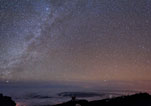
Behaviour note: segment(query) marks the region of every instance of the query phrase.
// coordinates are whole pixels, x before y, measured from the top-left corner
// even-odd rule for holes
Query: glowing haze
[[[0,0],[0,80],[29,81],[27,80],[54,81],[89,81],[112,80],[151,80],[151,14],[151,0],[80,0]]]

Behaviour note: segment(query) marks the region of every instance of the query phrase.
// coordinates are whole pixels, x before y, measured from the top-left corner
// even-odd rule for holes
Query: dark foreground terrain
[[[147,93],[138,93],[140,94],[136,94],[127,96],[123,96],[110,99],[106,99],[94,101],[90,101],[90,102],[86,100],[79,100],[74,97],[73,96],[72,100],[61,104],[53,105],[56,106],[151,106],[151,95],[150,95]],[[4,96],[1,94],[0,95],[0,106],[16,106],[16,103],[10,98],[12,97]]]
[[[16,103],[10,98],[12,97],[4,96],[2,95],[4,94],[0,94],[0,106],[16,106]]]
[[[77,99],[69,101],[68,102],[56,105],[53,106],[151,106],[151,95],[150,95],[146,93],[138,93],[140,94],[136,94],[128,96],[123,96],[110,99],[106,99],[94,101],[89,102],[86,100],[75,100]]]

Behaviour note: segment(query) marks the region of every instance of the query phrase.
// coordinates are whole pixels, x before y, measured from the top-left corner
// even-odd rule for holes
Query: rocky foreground
[[[10,98],[12,97],[4,96],[2,95],[4,94],[0,94],[0,106],[16,106],[16,103]]]
[[[151,106],[151,95],[150,95],[147,93],[141,93],[137,94],[128,96],[123,96],[110,99],[106,99],[94,101],[88,102],[90,101],[84,100],[72,100],[61,104],[55,105],[53,106]]]
[[[123,96],[110,99],[106,99],[93,101],[82,100],[78,100],[74,97],[73,96],[72,100],[61,104],[53,105],[56,106],[151,106],[151,95],[150,95],[147,93],[138,93],[140,94],[136,94],[127,96]],[[1,94],[0,95],[0,106],[16,106],[16,103],[10,98],[12,97],[4,96]]]

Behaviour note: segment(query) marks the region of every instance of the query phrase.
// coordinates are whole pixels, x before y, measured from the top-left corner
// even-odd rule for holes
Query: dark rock
[[[16,103],[10,98],[12,97],[7,96],[3,96],[3,94],[0,94],[0,106],[16,106]]]
[[[78,100],[72,101],[73,100],[69,101],[68,102],[56,105],[53,106],[76,106],[78,104],[81,106],[87,106],[88,105],[88,101],[86,100]]]
[[[79,104],[81,106],[151,106],[151,95],[150,95],[146,93],[138,93],[140,94],[136,94],[127,96],[123,96],[110,99],[106,99],[94,101],[89,102],[85,100],[78,100],[72,101],[72,100],[68,102],[56,105],[53,106],[76,106],[76,104]]]
[[[118,97],[111,99],[107,99],[96,101],[89,102],[89,105],[87,106],[151,106],[151,95],[150,95],[146,93],[141,93],[137,94],[128,96],[124,96]]]

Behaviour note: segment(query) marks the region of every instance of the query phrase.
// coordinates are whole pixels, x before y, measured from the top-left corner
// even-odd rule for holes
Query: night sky
[[[110,80],[131,81],[151,80],[151,0],[0,0],[0,81],[72,81],[106,81]]]

